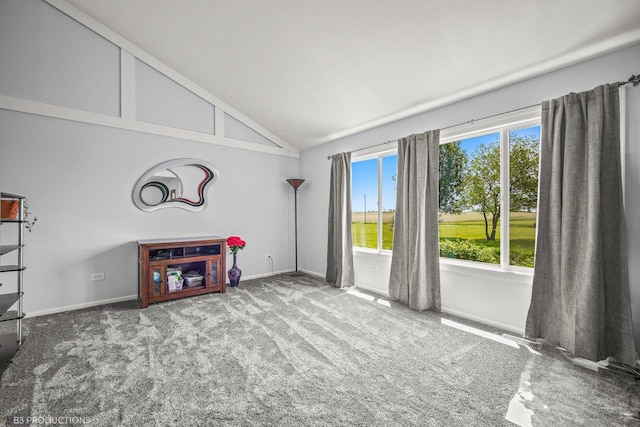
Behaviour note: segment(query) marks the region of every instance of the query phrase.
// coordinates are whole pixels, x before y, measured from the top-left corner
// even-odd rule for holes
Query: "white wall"
[[[640,71],[640,44],[632,47],[600,57],[476,97],[335,141],[304,151],[300,158],[301,177],[308,180],[300,194],[300,227],[307,231],[302,235],[300,261],[303,269],[322,274],[326,271],[327,219],[330,163],[326,155],[356,149],[436,128],[441,128],[533,105],[572,92],[584,91],[604,83],[624,80]],[[523,332],[531,293],[531,276],[465,268],[443,263],[441,274],[443,310],[517,332]],[[635,324],[636,342],[640,343],[640,243],[640,218],[640,159],[639,155],[640,133],[638,122],[640,88],[629,88],[628,118],[627,183],[627,217],[629,228],[630,251],[632,305]],[[357,269],[355,281],[358,286],[383,293],[387,291],[389,256],[357,253],[353,260]]]
[[[26,233],[25,309],[27,313],[41,313],[137,296],[137,249],[135,241],[140,239],[239,234],[249,243],[238,258],[243,278],[271,274],[271,267],[263,255],[272,254],[274,272],[293,269],[293,193],[285,180],[298,174],[298,158],[122,129],[49,117],[0,108],[0,187],[1,191],[28,196],[31,211],[38,219],[32,233]],[[106,62],[108,70],[119,70],[119,49],[49,5],[37,0],[0,2],[0,95],[46,102],[50,111],[62,106],[103,114],[110,108],[115,115],[119,114],[120,90],[120,72],[101,73],[99,80],[84,79],[82,75],[93,64]],[[141,175],[155,165],[176,158],[200,158],[214,165],[221,175],[208,188],[209,206],[200,213],[174,208],[145,212],[136,208],[132,201],[132,188]],[[195,101],[193,94],[162,79],[147,79],[144,93],[158,92],[157,103],[140,103],[138,112],[146,111],[156,120],[162,121],[162,102],[170,100],[173,116],[184,114],[190,117],[174,117],[178,124],[187,123],[194,129],[212,130],[213,112],[210,103]],[[81,50],[74,55],[61,54],[70,33]],[[13,279],[7,274],[2,276],[3,290],[11,289]],[[105,281],[90,281],[90,273],[105,272]],[[11,238],[11,225],[2,225],[2,240]],[[43,52],[38,47],[46,37],[50,51]],[[21,67],[21,73],[7,72],[14,64]],[[71,75],[62,82],[57,76],[65,73]],[[90,100],[97,100],[79,105],[73,100]],[[171,97],[162,96],[171,85]],[[25,25],[3,26],[6,22]],[[176,123],[160,123],[170,127]]]
[[[116,46],[80,25],[70,25],[70,19],[40,0],[0,1],[0,82],[1,94],[111,115],[118,115],[120,106],[119,99],[120,78],[119,63],[120,51]],[[78,61],[78,58],[92,58],[85,61]]]
[[[206,133],[213,134],[215,126],[214,114],[214,106],[191,92],[187,91],[181,86],[142,61],[135,60],[136,120]]]
[[[249,245],[239,254],[239,265],[245,277],[268,273],[270,269],[264,258],[265,252],[273,255],[275,271],[293,269],[293,254],[291,248],[292,234],[290,223],[293,199],[285,179],[298,173],[298,165],[295,159],[91,125],[0,110],[0,140],[2,147],[0,162],[0,185],[3,190],[28,196],[31,209],[38,218],[32,233],[26,234],[25,310],[29,313],[137,294],[137,248],[134,242],[139,239],[208,235],[241,235]],[[208,190],[209,206],[200,213],[174,208],[145,213],[133,206],[131,192],[137,179],[151,167],[165,160],[183,157],[201,158],[214,165],[221,174]],[[106,272],[106,281],[89,281],[92,272]]]

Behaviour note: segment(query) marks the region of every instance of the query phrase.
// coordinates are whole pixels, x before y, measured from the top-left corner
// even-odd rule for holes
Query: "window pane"
[[[371,159],[352,163],[352,231],[353,247],[359,247],[377,249],[378,190],[378,159]]]
[[[510,172],[510,204],[509,223],[510,265],[529,267],[533,267],[534,261],[536,216],[538,181],[539,152],[540,148],[540,126],[522,129],[511,132],[509,136]]]
[[[500,133],[494,133],[464,140],[440,145],[439,176],[439,202],[440,216],[439,220],[440,256],[445,257],[496,264],[500,264]]]
[[[391,250],[393,245],[393,233],[395,217],[396,191],[397,187],[396,183],[397,177],[397,155],[387,156],[382,158],[382,202],[381,206],[382,212],[382,249]]]

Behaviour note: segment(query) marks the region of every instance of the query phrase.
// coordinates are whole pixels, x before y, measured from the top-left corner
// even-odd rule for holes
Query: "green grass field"
[[[499,229],[495,241],[487,241],[485,235],[485,227],[482,213],[470,212],[457,215],[443,215],[439,227],[439,236],[441,243],[445,241],[462,241],[468,248],[469,244],[480,249],[487,248],[493,253],[493,263],[499,264],[500,248],[500,236]],[[512,265],[528,267],[533,267],[535,243],[535,213],[511,212],[510,217],[510,257]],[[352,213],[352,231],[353,245],[357,247],[372,248],[377,248],[377,214],[368,212],[366,216],[367,223],[364,223],[364,212]],[[384,212],[382,220],[382,249],[392,249],[393,233],[393,212]],[[461,259],[468,259],[461,255]]]
[[[354,212],[352,215],[352,233],[353,245],[357,247],[372,248],[377,248],[377,213],[366,213],[366,224],[364,212]],[[382,216],[382,222],[383,240],[382,245],[383,249],[392,249],[393,237],[393,220],[394,212],[384,212]]]

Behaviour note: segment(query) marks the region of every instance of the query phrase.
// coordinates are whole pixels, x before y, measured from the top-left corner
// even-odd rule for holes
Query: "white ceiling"
[[[67,0],[73,5],[132,42],[300,150],[509,84],[616,49],[640,42],[640,0],[634,0],[303,0]]]

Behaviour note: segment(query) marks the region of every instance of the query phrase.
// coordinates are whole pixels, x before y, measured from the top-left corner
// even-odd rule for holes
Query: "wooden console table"
[[[146,308],[149,304],[164,301],[215,292],[225,293],[226,289],[225,272],[226,238],[211,236],[209,237],[142,240],[138,241],[139,265],[139,303],[141,308]]]

